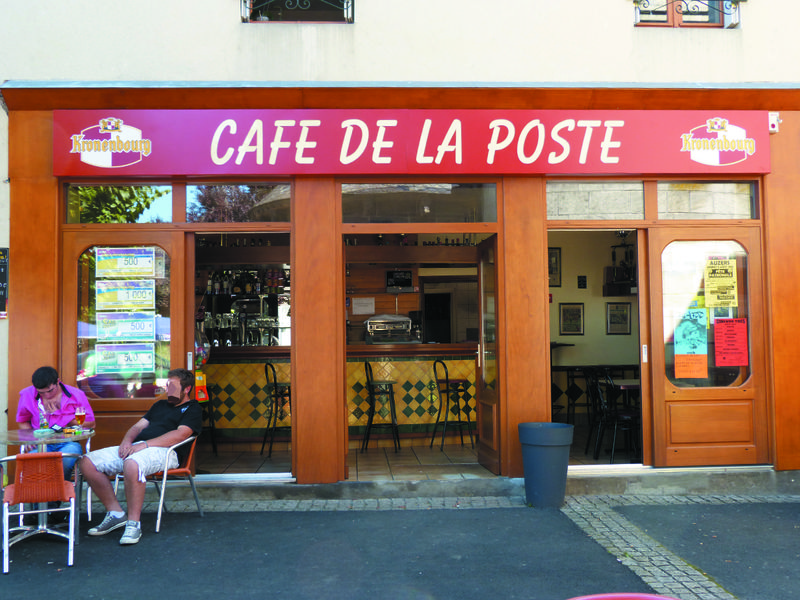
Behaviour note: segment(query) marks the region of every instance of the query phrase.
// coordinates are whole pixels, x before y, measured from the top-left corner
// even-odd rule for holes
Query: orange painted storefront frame
[[[678,109],[689,105],[708,108],[782,111],[781,133],[771,137],[773,172],[764,178],[764,249],[767,297],[768,346],[771,458],[777,469],[800,469],[800,444],[793,433],[800,422],[800,402],[792,391],[799,350],[793,338],[797,319],[792,308],[800,291],[800,264],[790,259],[800,251],[795,232],[800,221],[793,204],[800,184],[793,162],[800,149],[800,112],[800,90],[690,90],[580,89],[377,89],[349,88],[217,89],[33,88],[15,87],[2,89],[9,112],[11,203],[9,334],[9,414],[15,413],[17,391],[28,384],[31,370],[41,364],[59,364],[61,330],[61,243],[63,212],[59,204],[59,181],[52,176],[52,110],[75,108],[240,108],[287,107],[520,108],[640,109]],[[306,321],[300,326],[292,353],[293,382],[298,394],[322,398],[299,409],[293,440],[297,443],[295,474],[299,483],[340,482],[346,475],[346,423],[344,409],[335,397],[343,391],[344,339],[341,304],[344,300],[341,256],[329,251],[341,237],[341,226],[320,228],[314,224],[320,205],[338,222],[335,179],[311,177],[294,180],[301,194],[310,200],[309,212],[293,213],[292,235],[320,234],[320,244],[296,245],[292,258],[294,268],[310,268],[328,273],[324,280],[296,290]],[[503,381],[501,471],[513,477],[522,475],[521,455],[515,431],[517,422],[549,420],[549,358],[545,343],[531,349],[530,340],[549,339],[548,311],[545,264],[520,258],[545,254],[547,228],[543,178],[507,177],[503,179],[504,203],[514,214],[506,214],[500,249],[505,285],[540,290],[521,301],[511,292],[504,295],[501,306],[507,323],[515,323],[503,332],[501,375]],[[320,341],[317,331],[333,332]]]

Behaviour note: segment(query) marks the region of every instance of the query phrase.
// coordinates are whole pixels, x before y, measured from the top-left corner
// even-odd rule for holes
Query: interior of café
[[[410,235],[347,236],[343,241],[346,250],[349,446],[348,457],[349,478],[358,481],[439,479],[493,477],[478,461],[475,440],[464,436],[464,428],[452,425],[442,444],[441,428],[432,436],[440,406],[433,385],[435,357],[426,350],[435,345],[449,348],[445,358],[450,379],[466,379],[465,410],[458,415],[474,439],[478,432],[475,420],[475,354],[479,331],[479,292],[474,248],[481,241],[478,236]],[[212,234],[197,237],[198,330],[209,340],[211,360],[204,366],[214,415],[198,446],[197,468],[200,473],[291,475],[291,411],[289,394],[284,394],[278,407],[267,405],[269,388],[263,362],[271,362],[277,370],[277,389],[289,380],[288,332],[291,326],[291,270],[288,261],[288,234],[241,234],[235,237]],[[552,420],[575,425],[570,465],[642,463],[639,391],[636,231],[627,230],[550,231],[549,233]],[[398,395],[399,451],[395,449],[392,428],[379,429],[393,420],[384,405],[376,412],[369,447],[365,447],[368,393],[363,389],[365,361],[378,371],[391,365],[391,376],[406,386]],[[247,295],[248,286],[261,301],[252,307],[235,298],[240,289]],[[385,343],[393,355],[402,344],[402,356],[391,361],[373,353]],[[377,321],[381,325],[400,329],[370,329]],[[235,386],[236,381],[250,381],[255,385]]]

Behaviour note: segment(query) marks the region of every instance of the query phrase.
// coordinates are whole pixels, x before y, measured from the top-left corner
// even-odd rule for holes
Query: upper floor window
[[[242,0],[242,22],[317,22],[352,23],[354,15],[354,0]]]
[[[635,19],[636,26],[691,27],[736,27],[739,23],[739,4],[741,0],[634,0],[636,14]]]

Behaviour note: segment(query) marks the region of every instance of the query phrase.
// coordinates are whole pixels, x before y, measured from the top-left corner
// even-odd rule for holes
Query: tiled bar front
[[[425,438],[430,435],[439,412],[439,397],[432,384],[434,380],[433,365],[437,359],[445,361],[450,379],[465,379],[468,383],[464,396],[467,408],[459,415],[451,414],[450,420],[471,420],[474,428],[476,404],[476,347],[460,345],[439,345],[433,350],[427,345],[414,345],[415,355],[408,346],[396,351],[396,346],[369,346],[349,347],[347,356],[345,398],[351,447],[358,447],[367,425],[368,400],[364,363],[370,361],[375,379],[396,381],[395,396],[397,415],[402,440]],[[275,366],[278,382],[290,382],[291,366],[288,357],[240,356],[215,356],[202,368],[205,374],[217,432],[219,438],[249,442],[262,437],[269,419],[268,392],[263,364],[268,360]],[[379,401],[376,407],[375,424],[388,421],[389,409]],[[280,406],[277,426],[291,426],[289,406]],[[370,436],[381,446],[392,443],[381,431]]]

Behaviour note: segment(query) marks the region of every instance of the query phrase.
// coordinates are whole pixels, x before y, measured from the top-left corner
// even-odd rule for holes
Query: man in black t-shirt
[[[175,451],[168,451],[169,447],[199,433],[202,427],[202,407],[191,396],[195,381],[193,373],[185,369],[175,369],[168,372],[167,398],[157,401],[144,416],[127,431],[119,446],[106,448],[90,452],[81,459],[80,468],[87,482],[108,511],[100,524],[90,529],[88,535],[99,536],[124,526],[125,531],[119,543],[123,545],[137,544],[141,536],[140,518],[145,494],[146,476],[161,471],[167,458],[167,468],[176,468],[189,450],[188,444],[177,450],[183,454],[179,457]],[[127,516],[117,498],[109,477],[124,473]]]

